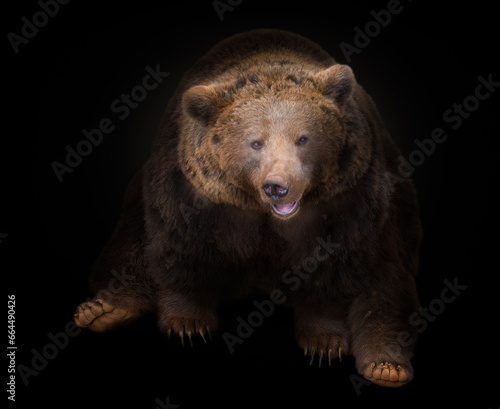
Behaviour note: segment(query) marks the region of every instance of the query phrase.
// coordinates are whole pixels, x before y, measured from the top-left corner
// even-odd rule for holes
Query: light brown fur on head
[[[231,204],[241,207],[268,211],[270,205],[293,203],[314,198],[324,200],[354,183],[356,178],[363,173],[370,155],[370,140],[358,137],[363,128],[352,129],[349,118],[352,113],[356,83],[350,67],[338,64],[325,69],[295,66],[291,61],[287,64],[277,64],[267,55],[261,62],[253,60],[240,63],[238,80],[231,82],[213,82],[192,87],[183,94],[183,128],[179,145],[180,164],[184,173],[197,189],[214,202]],[[286,197],[269,196],[263,188],[266,181],[274,181],[286,188]],[[220,77],[221,81],[227,78],[227,74]],[[245,65],[249,68],[242,72]]]

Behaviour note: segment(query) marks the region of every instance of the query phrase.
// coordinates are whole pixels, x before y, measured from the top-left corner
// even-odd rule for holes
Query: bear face
[[[271,211],[274,216],[285,220],[299,213],[301,203],[328,200],[334,195],[354,185],[366,169],[371,153],[371,143],[368,134],[357,121],[351,121],[350,117],[358,114],[354,103],[356,83],[351,69],[346,65],[336,64],[318,72],[309,73],[271,65],[249,74],[233,83],[215,83],[191,87],[183,95],[182,110],[185,128],[179,146],[181,169],[196,188],[214,202],[232,204],[242,209],[249,208],[264,212]]]

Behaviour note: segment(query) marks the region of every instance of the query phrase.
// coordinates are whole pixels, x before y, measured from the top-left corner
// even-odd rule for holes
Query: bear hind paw
[[[368,380],[380,386],[389,387],[399,387],[405,385],[409,381],[408,374],[404,367],[401,365],[388,362],[371,362],[363,373],[363,376]]]

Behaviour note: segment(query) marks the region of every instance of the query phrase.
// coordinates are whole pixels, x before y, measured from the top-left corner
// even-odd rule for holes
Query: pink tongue
[[[296,206],[296,202],[291,202],[293,203],[275,204],[274,203],[273,207],[278,213],[283,214],[287,214],[294,210],[295,206]]]

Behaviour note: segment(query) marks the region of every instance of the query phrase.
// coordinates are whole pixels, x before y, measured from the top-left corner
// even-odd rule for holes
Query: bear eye
[[[306,137],[301,137],[297,142],[298,145],[304,145],[308,140],[308,138]]]
[[[251,143],[251,146],[252,148],[257,150],[262,148],[262,142],[258,141],[255,141]]]

